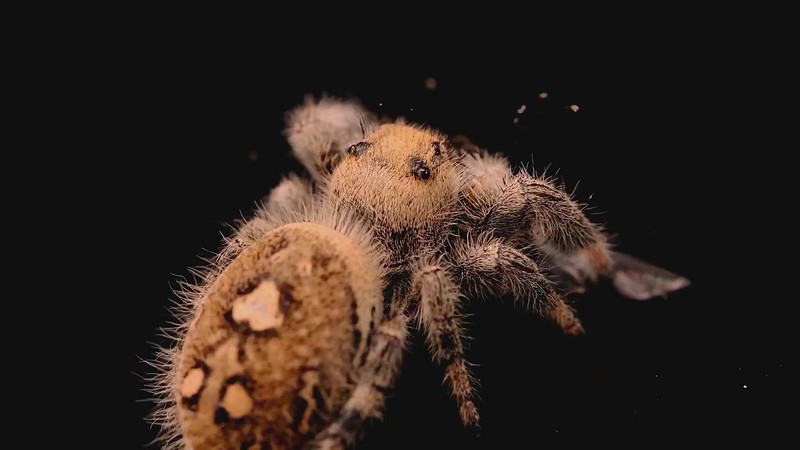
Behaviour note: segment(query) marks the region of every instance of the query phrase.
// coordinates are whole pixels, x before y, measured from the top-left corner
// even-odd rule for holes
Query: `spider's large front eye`
[[[431,177],[431,173],[430,169],[427,164],[419,160],[413,160],[411,164],[411,169],[413,176],[419,179],[427,180]]]
[[[428,167],[426,166],[421,166],[417,171],[417,176],[421,179],[426,180],[430,178],[430,171]]]

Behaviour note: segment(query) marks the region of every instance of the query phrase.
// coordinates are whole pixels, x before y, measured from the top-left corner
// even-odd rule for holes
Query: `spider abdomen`
[[[365,358],[369,340],[382,316],[380,305],[383,288],[379,269],[366,251],[348,237],[323,225],[299,223],[277,228],[243,251],[220,275],[209,289],[190,325],[178,362],[174,384],[180,423],[185,441],[192,448],[276,448],[296,448],[319,432],[340,409],[352,390],[354,374]]]

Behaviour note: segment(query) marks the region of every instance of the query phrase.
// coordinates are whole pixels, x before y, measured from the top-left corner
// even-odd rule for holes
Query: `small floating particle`
[[[432,91],[436,90],[437,86],[437,81],[434,77],[429,77],[425,79],[424,84],[425,88],[431,91]]]
[[[526,109],[526,105],[524,104],[520,106],[520,107],[517,111],[518,114],[523,114]]]
[[[544,99],[548,98],[549,94],[546,92],[541,92],[538,94],[538,98],[540,99]]]
[[[573,104],[569,106],[569,109],[574,112],[578,112],[580,108],[579,107],[578,105],[574,104]]]

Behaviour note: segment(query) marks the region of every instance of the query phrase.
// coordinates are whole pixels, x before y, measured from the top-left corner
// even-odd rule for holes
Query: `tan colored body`
[[[175,382],[183,434],[187,444],[194,448],[239,448],[244,442],[253,448],[295,448],[321,430],[348,397],[352,388],[347,381],[364,353],[370,329],[380,320],[381,282],[380,272],[354,241],[331,229],[317,224],[302,223],[283,226],[269,233],[244,251],[222,273],[211,288],[188,332],[178,365]]]
[[[412,126],[395,124],[383,124],[363,141],[369,146],[369,150],[358,156],[351,155],[343,160],[331,177],[330,184],[330,193],[334,201],[343,201],[355,206],[373,221],[375,225],[387,226],[393,229],[443,229],[457,205],[459,192],[463,183],[463,174],[454,160],[443,153],[436,154],[434,144],[444,143],[447,137],[435,131]],[[424,180],[414,176],[414,162],[425,166],[429,172],[429,178]]]
[[[584,329],[563,295],[572,285],[581,288],[599,276],[612,276],[621,293],[640,300],[688,285],[684,278],[627,258],[613,258],[605,233],[584,215],[580,206],[549,180],[510,170],[507,159],[480,150],[456,147],[443,133],[418,125],[368,123],[370,115],[354,102],[310,101],[288,116],[287,138],[313,181],[290,175],[275,188],[253,218],[240,225],[196,286],[187,286],[177,313],[181,324],[174,332],[175,344],[161,351],[156,362],[164,368],[151,385],[162,407],[153,416],[164,429],[163,442],[171,449],[352,449],[368,421],[381,416],[386,395],[397,377],[410,326],[425,333],[432,359],[442,367],[464,425],[477,427],[480,418],[474,402],[473,380],[464,350],[462,300],[467,297],[515,296],[526,308],[554,321],[568,335],[583,335]]]

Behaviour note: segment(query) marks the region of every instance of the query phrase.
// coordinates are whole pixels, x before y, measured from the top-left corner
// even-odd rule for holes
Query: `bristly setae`
[[[286,135],[294,153],[307,169],[307,178],[289,174],[272,192],[250,220],[241,223],[199,283],[185,290],[173,347],[161,351],[156,362],[162,369],[151,386],[160,403],[152,419],[163,427],[163,444],[169,448],[236,449],[352,448],[367,420],[381,415],[385,393],[392,387],[399,368],[409,326],[419,326],[426,335],[432,358],[443,367],[464,425],[479,425],[472,378],[464,356],[461,305],[464,298],[510,295],[572,336],[585,332],[565,297],[601,277],[611,277],[622,295],[642,300],[688,286],[686,279],[614,251],[602,229],[585,216],[580,206],[552,181],[511,169],[508,160],[471,145],[456,144],[441,132],[412,124],[381,122],[355,102],[311,99],[288,115]]]

